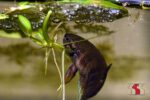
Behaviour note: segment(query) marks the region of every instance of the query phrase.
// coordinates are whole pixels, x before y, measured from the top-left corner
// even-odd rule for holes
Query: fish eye
[[[70,40],[67,36],[65,39],[65,40],[69,41]]]

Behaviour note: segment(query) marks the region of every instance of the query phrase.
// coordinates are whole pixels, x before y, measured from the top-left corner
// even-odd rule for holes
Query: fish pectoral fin
[[[69,83],[73,78],[75,76],[77,71],[79,70],[77,68],[73,63],[68,69],[65,75],[65,84]]]

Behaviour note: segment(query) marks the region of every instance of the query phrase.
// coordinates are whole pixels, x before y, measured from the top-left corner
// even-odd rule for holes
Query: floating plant
[[[10,7],[9,9],[2,11],[3,16],[8,16],[1,19],[0,20],[0,29],[2,29],[8,32],[20,31],[19,24],[18,26],[18,21],[15,19],[19,16],[17,15],[23,15],[29,19],[31,23],[33,31],[34,30],[38,30],[38,28],[42,27],[42,25],[44,18],[49,10],[51,10],[52,11],[50,23],[56,24],[62,21],[65,22],[69,21],[76,22],[76,24],[89,23],[94,23],[94,22],[98,23],[111,22],[120,18],[124,17],[128,15],[128,10],[121,6],[119,6],[109,2],[103,1],[95,2],[98,0],[86,0],[86,2],[82,2],[85,0],[72,0],[72,2],[69,1],[71,0],[62,0],[64,1],[52,2],[47,2],[42,4],[40,3],[21,3],[17,6],[13,7]],[[21,36],[26,36],[23,34],[21,34]]]

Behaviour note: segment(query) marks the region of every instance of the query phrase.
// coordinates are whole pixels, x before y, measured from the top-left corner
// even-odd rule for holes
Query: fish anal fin
[[[77,68],[73,63],[68,69],[65,75],[65,84],[69,83],[74,77],[77,71],[79,70]]]

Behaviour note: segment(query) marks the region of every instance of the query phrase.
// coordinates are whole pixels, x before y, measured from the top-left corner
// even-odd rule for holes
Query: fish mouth
[[[72,48],[71,44],[67,44],[71,42],[70,35],[71,34],[67,33],[64,35],[63,42],[63,44],[67,52],[67,53],[71,53],[72,49]]]
[[[72,34],[67,33],[64,35],[63,42],[64,45],[70,42],[71,42],[71,36],[70,35]]]
[[[64,36],[63,40],[63,44],[68,55],[69,54],[71,57],[74,53],[74,51],[76,47],[74,43],[72,43],[74,38],[74,34],[72,34],[66,33]]]
[[[63,40],[63,44],[65,48],[69,48],[72,47],[68,44],[66,44],[70,42],[70,37],[69,39],[68,34],[65,34]]]

